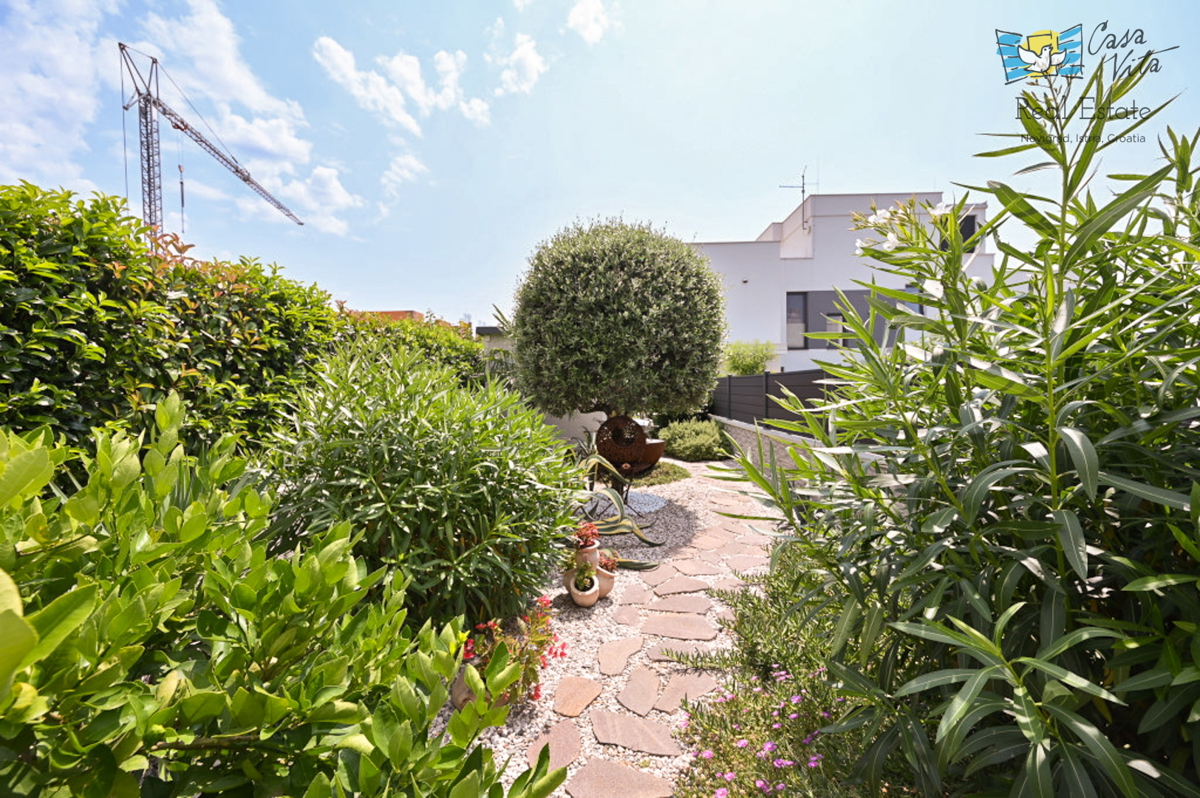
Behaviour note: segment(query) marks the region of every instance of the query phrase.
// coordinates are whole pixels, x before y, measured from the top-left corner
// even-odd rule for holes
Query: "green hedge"
[[[326,291],[282,277],[278,268],[243,259],[236,263],[191,260],[179,240],[167,236],[158,257],[148,251],[141,222],[126,215],[121,199],[102,196],[80,201],[67,191],[47,191],[27,183],[0,187],[0,423],[22,432],[46,425],[75,445],[87,444],[91,428],[120,418],[137,430],[148,429],[154,404],[175,389],[190,405],[188,436],[210,442],[226,431],[240,431],[257,440],[280,419],[287,402],[337,340],[366,332],[455,370],[464,381],[478,380],[483,370],[482,346],[466,327],[430,322],[392,322],[334,308]]]

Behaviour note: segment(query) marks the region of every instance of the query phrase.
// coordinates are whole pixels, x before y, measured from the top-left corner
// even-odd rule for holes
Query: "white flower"
[[[863,247],[868,245],[861,239],[856,239],[855,245],[856,247],[854,254],[857,258],[863,255]]]
[[[930,216],[934,218],[951,213],[952,208],[943,201],[938,203],[930,212]]]
[[[889,232],[886,240],[882,245],[883,249],[890,252],[896,249],[901,244],[895,232]]]
[[[881,226],[888,223],[891,219],[891,212],[886,209],[877,211],[867,218],[867,223],[876,226]]]

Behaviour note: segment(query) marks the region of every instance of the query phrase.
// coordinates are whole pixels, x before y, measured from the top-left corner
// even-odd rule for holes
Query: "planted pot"
[[[580,590],[575,583],[576,570],[572,569],[564,574],[564,581],[566,581],[568,591],[576,605],[583,607],[591,607],[600,599],[600,580],[596,577],[592,577],[590,588],[586,590]]]
[[[582,565],[586,562],[591,564],[595,568],[599,568],[599,557],[600,547],[598,541],[586,547],[581,547],[576,550],[576,561],[577,565]]]
[[[615,583],[616,573],[604,569],[598,566],[596,570],[596,581],[598,582],[599,590],[598,598],[605,598],[611,591]]]

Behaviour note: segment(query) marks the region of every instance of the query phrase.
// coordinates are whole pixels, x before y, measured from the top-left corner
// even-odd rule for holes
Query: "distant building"
[[[709,258],[711,267],[724,278],[729,341],[765,340],[775,346],[775,357],[769,367],[791,371],[816,368],[814,361],[836,359],[830,341],[806,338],[805,332],[839,331],[841,315],[834,306],[840,288],[857,310],[866,316],[869,291],[856,284],[856,280],[899,289],[906,288],[901,277],[873,269],[869,259],[855,255],[856,240],[873,238],[869,231],[852,231],[852,211],[869,214],[873,205],[881,210],[912,199],[935,206],[943,200],[941,192],[828,195],[810,195],[784,221],[771,223],[754,241],[696,243],[696,248]],[[964,235],[972,235],[986,220],[986,203],[969,205],[959,223]],[[981,276],[990,274],[993,256],[984,252],[982,242],[973,254],[970,272]]]
[[[397,321],[402,320],[423,321],[424,315],[420,312],[409,310],[391,310],[389,311],[360,311],[363,313],[380,317],[388,320]]]

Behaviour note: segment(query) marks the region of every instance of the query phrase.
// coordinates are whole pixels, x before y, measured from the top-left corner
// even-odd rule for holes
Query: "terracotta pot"
[[[577,565],[581,565],[586,562],[590,563],[593,567],[598,568],[599,564],[599,550],[600,552],[599,541],[587,547],[578,548],[576,552],[576,561]]]
[[[599,598],[605,598],[611,591],[615,582],[616,573],[608,571],[598,567],[596,573],[596,578],[599,584]]]
[[[593,577],[591,588],[585,591],[579,590],[574,583],[575,571],[573,570],[568,572],[571,578],[567,586],[569,592],[573,600],[578,606],[585,607],[591,607],[600,599],[600,582],[598,577]]]

